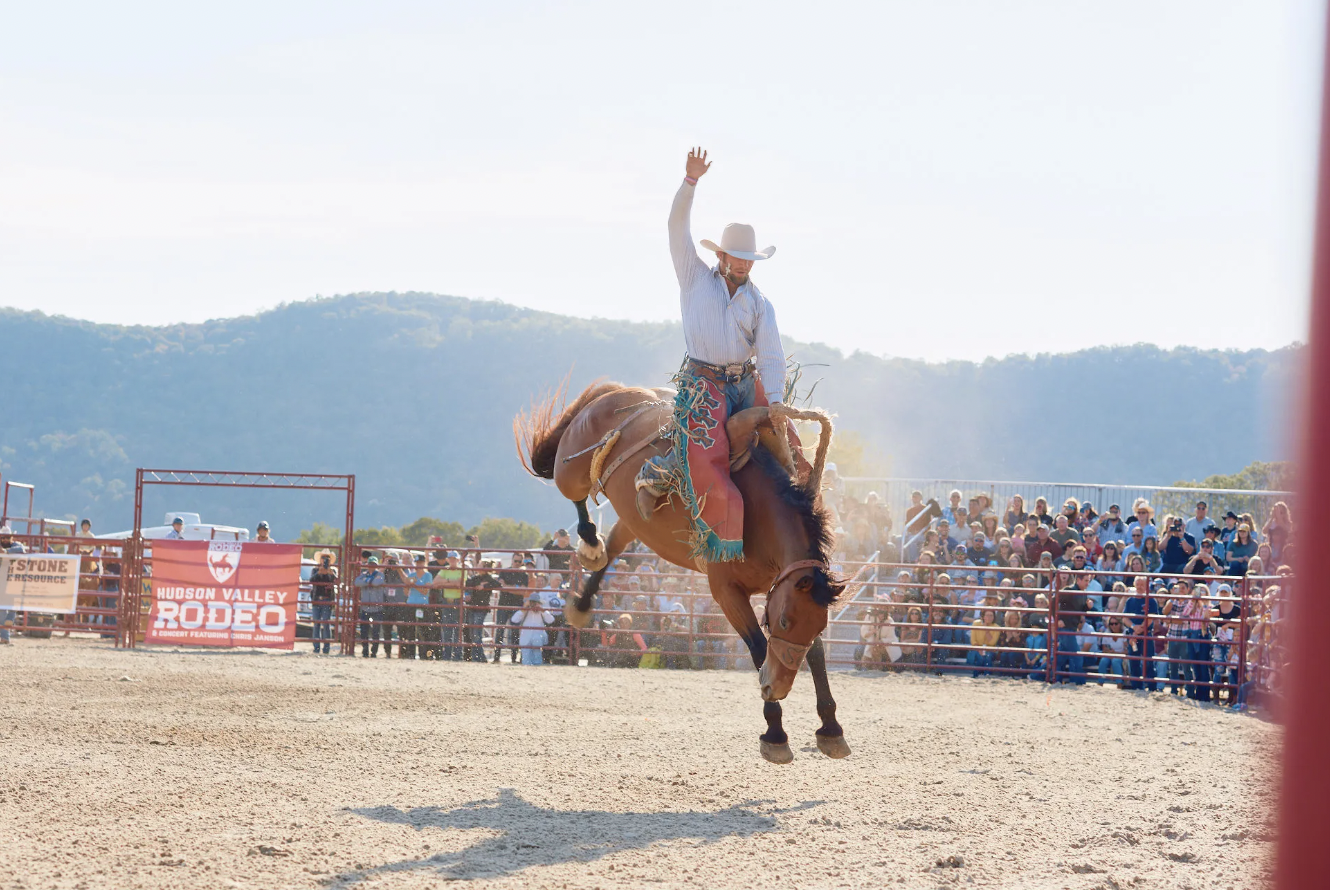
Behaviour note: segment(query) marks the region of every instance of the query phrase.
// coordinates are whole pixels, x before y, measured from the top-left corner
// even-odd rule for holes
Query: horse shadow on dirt
[[[774,801],[750,800],[715,811],[657,812],[613,812],[594,810],[563,810],[541,807],[523,800],[512,789],[501,789],[497,797],[470,802],[451,809],[430,806],[407,809],[386,806],[352,809],[348,811],[382,823],[413,826],[418,832],[430,829],[488,830],[498,833],[464,849],[342,873],[324,881],[326,887],[348,887],[371,878],[405,872],[430,871],[448,880],[499,878],[531,867],[571,862],[589,862],[620,851],[645,848],[659,841],[692,840],[706,845],[730,837],[749,837],[781,829],[775,816],[818,806],[823,801],[810,801],[785,809],[765,808]]]

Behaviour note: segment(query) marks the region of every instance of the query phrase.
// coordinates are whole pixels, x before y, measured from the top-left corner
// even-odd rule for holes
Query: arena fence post
[[[1058,610],[1059,600],[1058,591],[1060,580],[1057,570],[1050,573],[1049,608],[1047,623],[1047,631],[1045,636],[1047,648],[1046,675],[1045,682],[1054,683],[1056,675],[1057,657],[1059,650],[1058,627]]]
[[[1248,624],[1250,604],[1248,597],[1248,583],[1245,575],[1239,578],[1237,584],[1239,600],[1239,623],[1237,639],[1238,656],[1235,698],[1246,679],[1247,658]]]
[[[928,637],[925,649],[926,661],[926,671],[931,671],[933,664],[933,642],[934,632],[933,611],[935,599],[936,579],[936,573],[930,568],[928,591],[927,614],[927,622]]]

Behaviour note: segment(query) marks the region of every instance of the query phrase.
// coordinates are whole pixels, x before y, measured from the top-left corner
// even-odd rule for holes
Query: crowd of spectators
[[[1000,514],[985,494],[968,498],[953,489],[945,507],[914,491],[901,535],[891,535],[892,520],[873,492],[861,501],[837,497],[839,518],[859,531],[843,538],[846,559],[865,558],[871,548],[883,563],[900,565],[892,577],[877,576],[868,606],[862,610],[857,664],[867,667],[934,666],[1069,682],[1111,682],[1130,689],[1164,689],[1208,702],[1219,692],[1226,703],[1243,704],[1251,692],[1266,693],[1280,654],[1277,631],[1296,546],[1295,529],[1287,503],[1277,502],[1260,528],[1252,515],[1228,510],[1216,521],[1206,500],[1197,500],[1192,516],[1157,515],[1146,499],[1137,499],[1126,514],[1114,503],[1101,514],[1093,505],[1068,498],[1054,515],[1042,496],[1028,509],[1021,495],[1011,497]],[[1238,671],[1242,644],[1251,670]]]
[[[393,657],[422,660],[506,662],[525,665],[568,664],[575,656],[593,665],[678,669],[731,667],[747,656],[706,589],[704,576],[663,567],[656,556],[634,545],[606,572],[593,605],[593,624],[585,630],[567,626],[562,610],[573,583],[572,544],[567,531],[561,528],[540,550],[510,553],[508,565],[486,556],[475,540],[466,551],[440,549],[412,554],[396,548],[362,551],[354,581],[358,605],[356,641],[362,658]],[[315,652],[328,653],[327,632],[315,630]],[[330,626],[330,616],[317,616]]]

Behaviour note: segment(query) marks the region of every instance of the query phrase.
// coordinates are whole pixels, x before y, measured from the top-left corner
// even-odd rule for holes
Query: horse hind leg
[[[851,751],[844,737],[843,729],[836,719],[836,704],[831,694],[827,674],[823,639],[819,636],[808,651],[807,660],[815,687],[817,712],[822,721],[822,726],[815,732],[817,748],[825,755],[834,759],[842,759],[849,756]]]
[[[608,563],[605,539],[599,535],[596,525],[591,519],[586,504],[586,497],[574,502],[578,515],[577,531],[579,542],[576,550],[579,562],[582,567],[594,572],[604,569]]]
[[[603,541],[604,563],[590,574],[581,592],[576,597],[570,596],[564,606],[565,619],[572,627],[583,628],[589,626],[594,595],[598,593],[603,577],[609,566],[636,537],[624,522],[617,522],[611,529],[608,539]],[[579,544],[579,563],[581,558]]]

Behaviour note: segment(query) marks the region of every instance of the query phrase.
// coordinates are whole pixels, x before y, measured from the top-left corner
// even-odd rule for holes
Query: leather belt
[[[742,363],[734,363],[723,365],[712,364],[690,357],[687,364],[700,376],[707,377],[717,382],[738,382],[752,375],[755,370],[755,362],[751,359]]]

